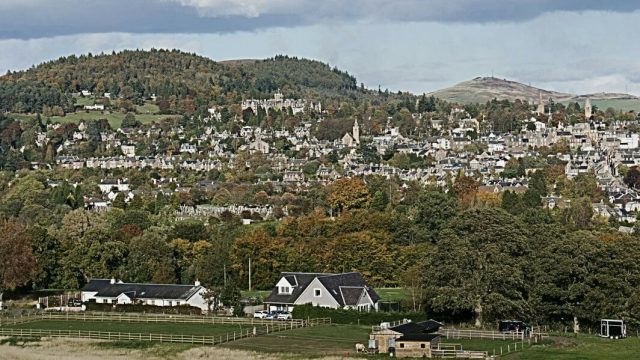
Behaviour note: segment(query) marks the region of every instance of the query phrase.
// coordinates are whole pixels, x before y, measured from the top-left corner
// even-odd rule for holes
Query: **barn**
[[[436,333],[443,324],[433,320],[429,320],[422,322],[416,322],[404,321],[398,324],[392,324],[384,323],[374,328],[370,336],[369,348],[375,350],[380,353],[393,353],[397,357],[432,357],[431,349],[439,344],[440,340],[440,335]]]

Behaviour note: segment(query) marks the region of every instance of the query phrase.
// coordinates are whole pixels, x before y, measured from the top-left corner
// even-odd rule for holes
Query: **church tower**
[[[360,135],[359,132],[359,126],[357,121],[357,117],[356,116],[355,121],[353,127],[353,133],[352,131],[353,136],[352,136],[355,142],[355,143],[359,145],[360,141],[359,140]]]
[[[545,114],[545,105],[542,97],[542,93],[539,93],[539,99],[538,106],[536,112],[539,115]]]
[[[585,119],[588,120],[592,117],[592,108],[591,103],[589,98],[587,98],[585,102],[585,109],[584,107],[585,115]]]

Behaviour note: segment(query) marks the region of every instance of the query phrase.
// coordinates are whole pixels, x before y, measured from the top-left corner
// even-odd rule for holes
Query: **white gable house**
[[[312,305],[336,309],[351,309],[365,311],[378,310],[379,295],[366,283],[359,272],[337,274],[325,273],[282,273],[272,292],[264,301],[269,310],[283,310],[292,311],[295,305],[312,304]]]

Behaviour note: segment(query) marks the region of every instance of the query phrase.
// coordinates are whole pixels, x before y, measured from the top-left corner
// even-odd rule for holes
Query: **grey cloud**
[[[515,22],[528,20],[549,12],[564,11],[571,12],[593,10],[616,12],[628,12],[640,9],[640,1],[634,0],[423,0],[321,0],[289,0],[267,1],[241,0],[140,0],[118,1],[92,0],[30,0],[25,2],[11,0],[0,4],[0,38],[14,38],[25,39],[84,33],[119,32],[144,33],[223,33],[239,31],[250,31],[274,27],[291,27],[314,24],[325,21],[397,21],[417,21],[471,23],[502,22]]]

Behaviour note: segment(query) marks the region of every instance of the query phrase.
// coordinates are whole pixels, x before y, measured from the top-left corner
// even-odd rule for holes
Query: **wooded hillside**
[[[106,92],[110,93],[112,98],[119,97],[140,104],[154,93],[161,98],[175,97],[179,99],[192,98],[197,103],[210,103],[225,104],[229,100],[237,101],[240,97],[270,97],[271,93],[279,89],[289,96],[297,97],[309,90],[316,90],[324,93],[356,89],[356,79],[344,72],[317,61],[284,56],[235,64],[221,64],[205,57],[174,50],[156,50],[146,51],[136,50],[110,54],[70,56],[41,64],[26,71],[8,73],[0,78],[0,109],[4,111],[23,112],[41,112],[44,105],[62,107],[67,110],[73,108],[74,100],[71,94],[86,90],[101,95]]]

